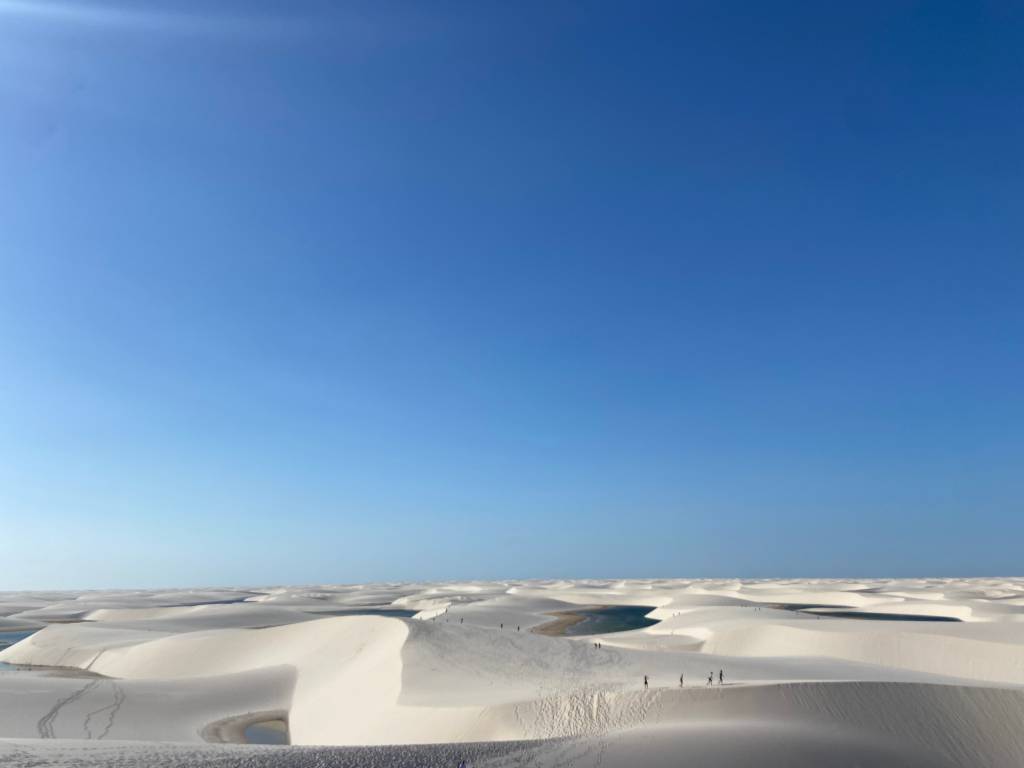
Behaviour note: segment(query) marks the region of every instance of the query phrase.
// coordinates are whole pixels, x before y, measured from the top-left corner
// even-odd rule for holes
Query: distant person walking
[[[648,676],[646,675],[644,675],[644,686],[645,690],[648,689]]]
[[[681,673],[679,680],[680,684],[680,687],[684,687],[684,674]]]
[[[720,668],[719,675],[719,684],[723,686],[724,682],[723,672]]]
[[[713,685],[713,672],[710,672],[709,675],[706,686],[707,685],[709,687]]]

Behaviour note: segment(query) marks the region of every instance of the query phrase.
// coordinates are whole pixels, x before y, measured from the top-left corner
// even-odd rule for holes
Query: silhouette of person
[[[684,674],[681,673],[679,680],[680,682],[680,687],[684,687]]]
[[[707,682],[707,686],[712,686],[713,684],[713,673],[712,671],[709,675]]]
[[[644,686],[646,690],[648,687],[648,676],[646,675],[644,675]]]
[[[723,672],[720,668],[719,675],[719,683],[720,685],[724,684]]]

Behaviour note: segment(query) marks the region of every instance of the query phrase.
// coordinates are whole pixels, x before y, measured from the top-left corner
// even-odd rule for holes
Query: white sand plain
[[[145,592],[0,593],[0,632],[38,631],[0,652],[0,668],[0,766],[419,766],[747,766],[1024,766],[1024,579],[931,579],[890,581],[583,581],[333,586]],[[551,614],[594,605],[650,605],[654,626],[596,636],[548,636],[530,631],[555,619]],[[244,725],[265,720],[287,721],[291,747],[209,743],[243,739]],[[416,612],[412,617],[333,614],[379,609]],[[946,617],[957,621],[883,620],[883,616]]]

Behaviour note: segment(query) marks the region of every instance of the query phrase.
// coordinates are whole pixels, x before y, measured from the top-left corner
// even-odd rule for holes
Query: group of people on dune
[[[709,674],[706,684],[707,688],[714,684],[714,674],[712,670]],[[718,681],[719,685],[724,685],[724,672],[720,668],[718,675]],[[645,690],[649,688],[649,676],[644,674],[643,683]],[[684,675],[682,672],[679,679],[680,688],[685,686]]]

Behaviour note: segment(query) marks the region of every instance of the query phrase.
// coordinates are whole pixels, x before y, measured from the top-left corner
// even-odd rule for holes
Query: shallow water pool
[[[287,725],[283,720],[272,720],[253,723],[244,728],[244,734],[247,744],[278,745],[289,745],[290,741]]]
[[[0,651],[34,634],[36,630],[27,630],[29,631],[11,632],[0,632]]]
[[[656,624],[657,620],[648,618],[647,614],[656,609],[649,606],[605,606],[607,607],[573,609],[572,614],[584,616],[583,620],[566,628],[563,634],[569,636],[603,634],[638,629]]]

